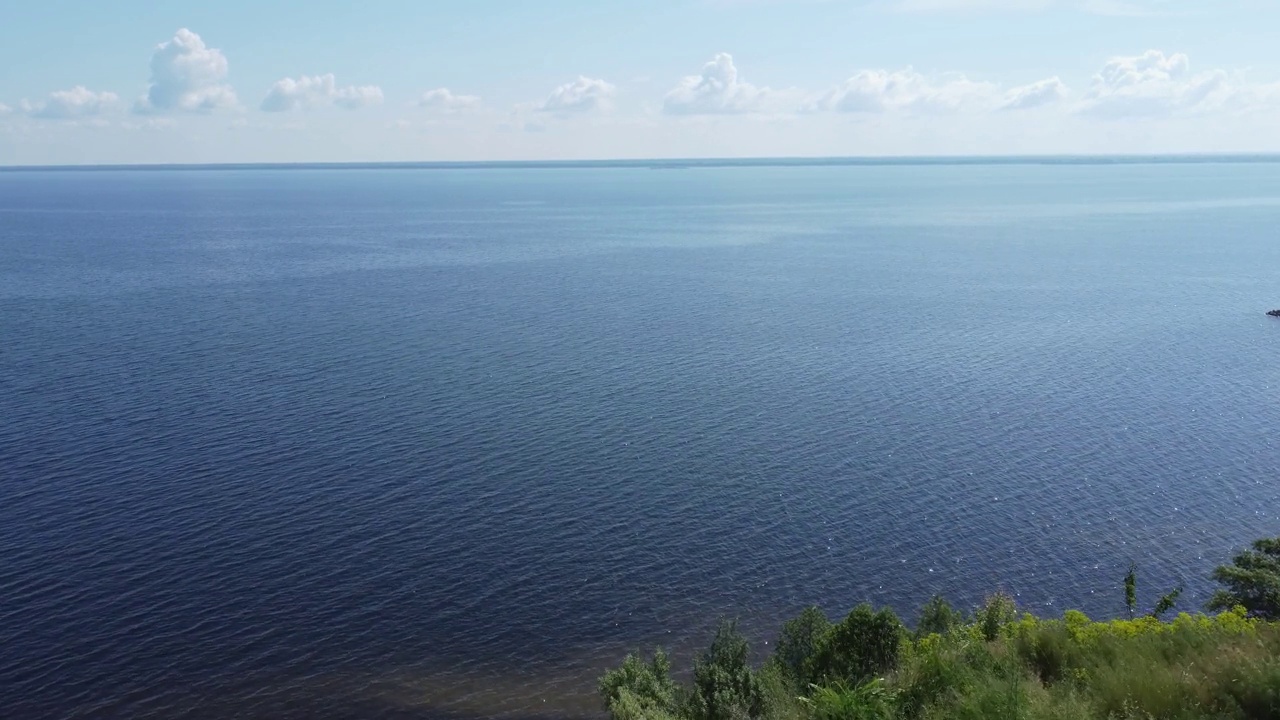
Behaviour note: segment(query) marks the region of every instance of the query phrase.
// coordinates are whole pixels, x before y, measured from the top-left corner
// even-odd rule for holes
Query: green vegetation
[[[1280,538],[1257,540],[1252,549],[1235,556],[1232,565],[1218,567],[1213,573],[1213,579],[1228,587],[1218,591],[1209,602],[1209,609],[1216,610],[1237,606],[1244,607],[1252,616],[1273,620],[1280,620]]]
[[[814,607],[784,624],[772,655],[753,666],[747,640],[728,621],[719,627],[709,648],[694,663],[692,687],[672,681],[670,663],[659,649],[649,661],[633,655],[601,679],[599,688],[611,717],[620,720],[892,720],[990,719],[1033,720],[1280,720],[1280,540],[1263,540],[1212,574],[1224,587],[1209,602],[1214,615],[1181,613],[1167,621],[1160,619],[1174,609],[1181,587],[1160,598],[1149,615],[1137,616],[1137,568],[1131,566],[1124,582],[1129,618],[1095,622],[1079,611],[1068,611],[1058,620],[1019,613],[1011,596],[998,592],[967,616],[936,596],[923,607],[913,633],[889,610],[860,605],[836,624]]]

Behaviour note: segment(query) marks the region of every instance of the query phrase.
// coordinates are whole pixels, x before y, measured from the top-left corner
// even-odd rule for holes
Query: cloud
[[[557,87],[548,98],[534,108],[538,111],[561,115],[577,114],[609,109],[616,90],[615,86],[603,80],[581,76],[576,80]]]
[[[1169,55],[1157,50],[1150,50],[1141,55],[1112,57],[1094,77],[1089,91],[1078,109],[1082,113],[1110,117],[1145,116],[1162,115],[1204,108],[1223,101],[1232,94],[1227,73],[1217,70],[1193,74],[1188,56],[1180,53]]]
[[[382,90],[377,86],[371,85],[367,86],[349,86],[345,88],[339,89],[333,100],[335,104],[346,109],[356,109],[381,104],[384,98]]]
[[[669,114],[682,115],[713,114],[743,114],[763,111],[771,96],[769,88],[758,88],[739,79],[738,71],[730,54],[721,52],[704,65],[699,75],[685,77],[664,98],[663,111]]]
[[[337,87],[334,74],[303,76],[297,79],[285,78],[273,83],[261,105],[262,110],[268,112],[279,112],[336,105],[348,109],[357,109],[371,105],[380,104],[383,100],[382,90],[376,86],[355,86]]]
[[[470,95],[457,95],[447,88],[437,88],[424,93],[418,102],[419,106],[440,112],[451,113],[478,108],[481,103],[481,97]]]
[[[12,113],[12,108],[0,102],[0,116],[6,115]]]
[[[47,98],[33,103],[26,100],[21,101],[21,110],[32,117],[50,119],[68,119],[95,116],[114,108],[120,99],[116,94],[109,92],[93,92],[82,86],[76,86],[68,90],[51,92]]]
[[[862,70],[810,103],[809,110],[821,111],[878,113],[892,111],[906,111],[922,113],[949,113],[972,109],[987,109],[998,103],[999,87],[991,83],[972,81],[962,75],[950,74],[931,78],[908,68],[898,71]]]
[[[144,118],[137,122],[131,121],[126,121],[121,123],[121,127],[128,130],[135,130],[150,131],[167,130],[176,127],[175,122],[169,118],[164,118],[151,117]]]
[[[207,112],[235,107],[237,103],[236,95],[230,85],[225,84],[228,68],[227,60],[220,50],[206,47],[200,36],[185,28],[181,28],[172,39],[157,46],[150,63],[150,84],[146,95],[135,104],[135,111],[144,114],[174,111],[191,112]]]
[[[1019,110],[1039,107],[1060,101],[1067,95],[1068,89],[1057,76],[1026,85],[1014,88],[1005,93],[1004,99],[1000,107],[1006,110]]]

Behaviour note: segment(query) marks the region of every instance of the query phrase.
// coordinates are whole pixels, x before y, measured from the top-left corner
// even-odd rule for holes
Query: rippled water
[[[835,615],[866,599],[909,614],[935,591],[966,605],[1003,586],[1036,611],[1120,612],[1124,568],[1137,560],[1145,603],[1180,582],[1191,605],[1206,598],[1206,571],[1253,537],[1279,533],[1280,323],[1262,314],[1280,303],[1280,165],[1191,165],[731,168],[660,172],[637,168],[53,173],[0,173],[0,703],[5,717],[558,717],[595,712],[594,677],[629,648],[663,643],[685,659],[720,615],[736,615],[765,646],[780,619],[815,601]]]

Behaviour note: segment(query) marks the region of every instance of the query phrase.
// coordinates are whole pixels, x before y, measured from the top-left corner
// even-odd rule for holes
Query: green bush
[[[917,639],[930,634],[945,634],[962,625],[964,621],[963,613],[954,609],[941,595],[935,595],[922,607],[915,634]]]
[[[764,689],[749,664],[749,645],[732,621],[724,621],[718,627],[710,647],[694,663],[694,690],[690,705],[690,715],[698,720],[736,720],[762,717],[765,703]]]
[[[1261,542],[1214,575],[1229,586],[1214,607],[1230,608],[1215,615],[1181,613],[1166,622],[1157,616],[1170,611],[1175,591],[1148,616],[1096,621],[1073,609],[1054,620],[1019,614],[1011,597],[1002,593],[992,594],[967,622],[938,597],[924,607],[915,635],[910,637],[893,612],[860,605],[834,626],[814,607],[784,625],[774,653],[757,673],[750,664],[748,643],[730,622],[720,625],[709,649],[695,661],[692,687],[685,689],[672,681],[666,656],[658,651],[650,662],[633,655],[602,678],[599,689],[612,719],[623,720],[936,720],[993,718],[1007,720],[1280,720],[1280,621],[1274,620],[1271,572],[1280,560],[1280,540]]]
[[[989,596],[981,607],[975,612],[975,619],[985,640],[989,642],[998,638],[1003,628],[1013,622],[1017,617],[1017,608],[1014,599],[1008,594],[1002,591]]]
[[[802,611],[800,615],[784,624],[776,644],[773,657],[775,662],[795,689],[806,688],[817,681],[816,659],[825,637],[832,627],[827,617],[819,608],[811,606]]]
[[[1219,566],[1211,573],[1214,580],[1228,587],[1217,591],[1208,604],[1209,610],[1227,610],[1236,606],[1244,607],[1250,615],[1271,620],[1280,619],[1280,538],[1258,540],[1253,543],[1252,549],[1241,553],[1234,558],[1232,565]]]
[[[823,637],[815,659],[816,676],[826,683],[843,683],[848,686],[858,686],[896,667],[902,645],[906,638],[905,629],[894,613],[887,608],[874,612],[869,604],[862,604],[850,612],[843,621],[831,628]]]
[[[1067,678],[1072,671],[1080,667],[1082,663],[1078,646],[1062,623],[1038,622],[1020,624],[1013,640],[1014,650],[1020,658],[1032,671],[1042,683],[1049,684],[1055,683]]]
[[[599,681],[598,690],[604,700],[606,710],[617,720],[637,720],[675,717],[678,709],[678,689],[670,676],[670,663],[664,651],[657,649],[650,663],[634,655],[628,655],[619,668],[607,672]]]
[[[875,679],[855,689],[850,690],[840,683],[824,687],[814,686],[810,697],[802,699],[811,720],[892,720],[895,716],[895,700],[894,693],[886,688],[882,680]]]

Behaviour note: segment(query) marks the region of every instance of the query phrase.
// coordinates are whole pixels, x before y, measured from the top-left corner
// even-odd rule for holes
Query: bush
[[[1071,671],[1081,666],[1079,649],[1063,623],[1032,620],[1018,625],[1013,647],[1021,660],[1037,677],[1042,683],[1049,684],[1058,682],[1068,677]]]
[[[952,608],[942,596],[936,595],[923,606],[916,628],[916,639],[931,634],[945,634],[964,623],[963,613]]]
[[[617,720],[636,720],[674,717],[678,707],[678,690],[670,675],[670,663],[664,652],[659,648],[650,663],[634,655],[628,655],[619,668],[607,672],[599,681],[598,690],[604,700],[606,710]]]
[[[1016,603],[1010,595],[1002,591],[989,596],[975,614],[975,619],[984,639],[990,642],[998,638],[1002,629],[1013,622],[1017,617]]]
[[[895,701],[894,694],[886,688],[882,680],[876,679],[850,691],[842,684],[824,687],[814,687],[811,696],[803,700],[812,720],[891,720],[895,714]]]
[[[1244,607],[1251,616],[1272,620],[1280,619],[1280,538],[1257,540],[1250,549],[1234,557],[1232,565],[1219,566],[1211,573],[1214,580],[1228,587],[1217,591],[1208,604],[1209,610],[1228,610],[1236,606]]]
[[[850,686],[858,686],[894,668],[897,664],[902,643],[905,639],[906,631],[894,613],[887,608],[874,612],[869,604],[862,604],[850,612],[843,621],[829,630],[824,636],[815,659],[815,674],[826,683],[838,682]]]
[[[720,623],[709,649],[694,663],[694,692],[691,701],[690,714],[698,720],[736,720],[762,717],[765,697],[762,685],[748,663],[749,645],[731,620]]]
[[[1227,587],[1214,606],[1231,608],[1215,615],[1181,613],[1167,622],[1157,616],[1170,611],[1179,591],[1165,596],[1149,616],[1097,621],[1070,609],[1059,619],[1041,619],[1028,614],[1018,617],[1013,599],[1003,592],[990,596],[967,623],[939,597],[931,600],[922,611],[914,640],[891,611],[860,605],[835,626],[815,607],[784,624],[775,653],[758,673],[749,664],[748,644],[731,622],[720,625],[709,649],[695,661],[692,688],[684,689],[672,682],[666,656],[659,650],[650,662],[632,655],[601,679],[600,692],[614,720],[950,720],[955,718],[1063,720],[1280,720],[1280,622],[1273,622],[1280,579],[1280,539],[1261,542],[1215,574]]]
[[[800,615],[785,623],[776,644],[773,657],[774,661],[795,689],[805,689],[819,680],[816,674],[816,658],[824,638],[832,626],[825,614],[818,607],[808,607]]]

